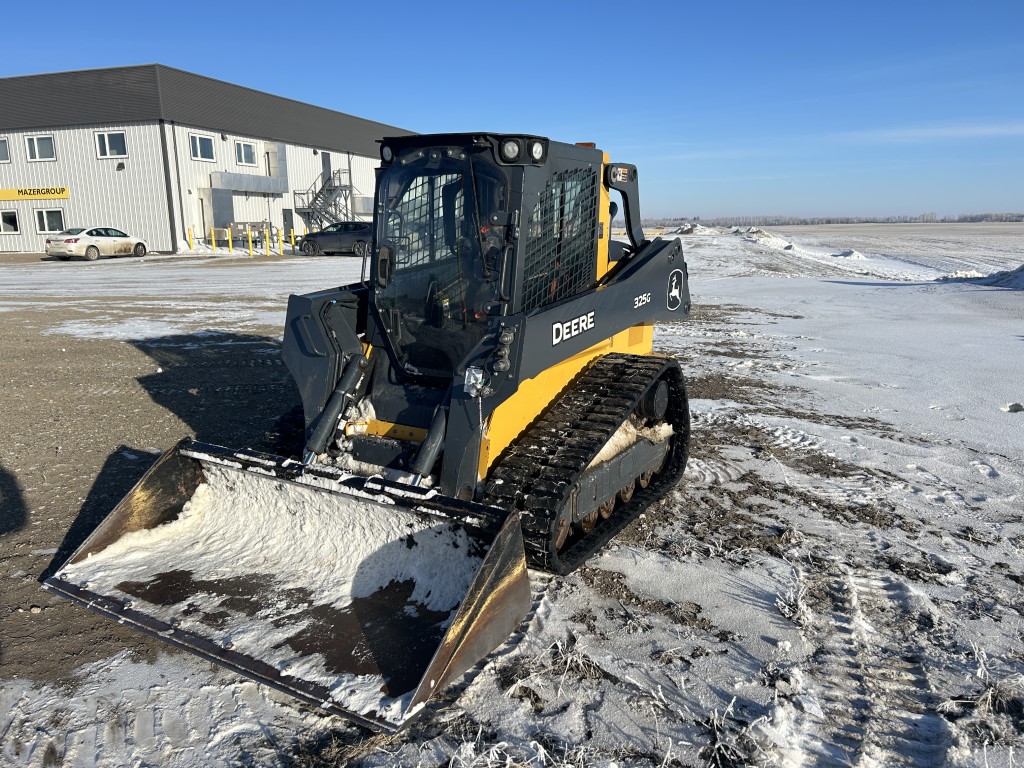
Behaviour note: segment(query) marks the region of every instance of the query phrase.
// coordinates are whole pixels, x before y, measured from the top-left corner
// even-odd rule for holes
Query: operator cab
[[[375,303],[395,366],[413,377],[449,380],[488,330],[491,319],[500,313],[502,260],[509,245],[509,181],[506,171],[493,163],[491,144],[415,146],[400,149],[389,143],[382,152],[385,163],[379,172],[375,222],[376,255],[372,267]],[[394,162],[386,162],[389,151]]]

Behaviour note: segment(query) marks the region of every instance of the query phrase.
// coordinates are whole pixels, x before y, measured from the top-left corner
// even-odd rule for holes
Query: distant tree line
[[[703,219],[699,217],[647,218],[643,220],[644,225],[663,227],[675,227],[690,223],[697,223],[708,226],[781,226],[837,224],[888,223],[966,223],[989,222],[1024,222],[1024,213],[977,213],[938,217],[933,211],[914,216],[862,217],[837,217],[749,216],[725,217]]]

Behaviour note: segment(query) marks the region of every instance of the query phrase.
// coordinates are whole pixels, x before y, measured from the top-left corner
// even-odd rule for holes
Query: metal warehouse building
[[[47,235],[72,226],[107,225],[144,238],[155,251],[180,251],[187,247],[189,229],[198,240],[209,238],[210,228],[227,228],[238,222],[267,222],[285,232],[319,228],[329,221],[370,218],[375,169],[379,163],[376,140],[385,135],[406,135],[411,132],[153,63],[149,65],[0,78],[0,252],[43,252]]]

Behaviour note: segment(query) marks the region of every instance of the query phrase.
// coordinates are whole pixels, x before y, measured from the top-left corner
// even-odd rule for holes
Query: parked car
[[[58,234],[48,237],[45,244],[46,254],[61,260],[77,257],[89,260],[95,260],[101,256],[144,256],[148,250],[148,245],[145,240],[130,235],[113,227],[85,227],[66,229]]]
[[[299,247],[306,256],[314,256],[319,254],[346,253],[363,254],[372,237],[370,222],[340,222],[332,224],[322,230],[305,235],[299,242]]]

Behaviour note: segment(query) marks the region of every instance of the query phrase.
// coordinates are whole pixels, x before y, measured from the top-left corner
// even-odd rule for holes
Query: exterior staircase
[[[344,221],[360,220],[364,218],[353,211],[353,197],[361,196],[358,190],[352,185],[348,169],[339,169],[332,172],[329,178],[324,183],[319,176],[306,192],[294,191],[294,210],[302,219],[310,231],[317,231],[335,222]]]

